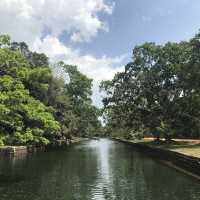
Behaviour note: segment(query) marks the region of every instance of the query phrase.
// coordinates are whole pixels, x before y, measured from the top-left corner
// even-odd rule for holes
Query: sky
[[[136,45],[140,45],[145,42],[154,42],[162,45],[168,41],[177,42],[184,40],[188,40],[198,32],[200,28],[200,0],[107,0],[0,0],[0,34],[8,34],[16,41],[24,41],[30,46],[31,50],[44,53],[49,57],[52,63],[62,60],[69,64],[77,65],[80,71],[93,79],[93,103],[98,106],[101,106],[101,95],[98,88],[99,84],[102,80],[108,80],[113,78],[114,74],[123,70],[125,64],[131,61],[132,50]]]

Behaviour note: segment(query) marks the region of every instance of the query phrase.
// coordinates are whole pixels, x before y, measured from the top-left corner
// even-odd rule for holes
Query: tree
[[[59,123],[55,121],[51,113],[51,109],[45,106],[41,103],[30,96],[28,90],[26,90],[21,82],[14,79],[10,76],[4,75],[6,76],[1,77],[0,82],[0,93],[1,91],[0,100],[0,105],[1,109],[0,116],[0,124],[1,140],[6,144],[24,144],[31,143],[31,144],[35,143],[37,144],[42,143],[46,144],[50,142],[50,140],[54,138],[59,132],[60,126],[59,128]]]
[[[71,81],[67,82],[60,77],[59,79],[56,73],[49,64],[47,56],[39,53],[30,51],[27,44],[23,42],[11,42],[10,37],[5,35],[0,37],[0,145],[7,144],[11,145],[16,144],[42,144],[53,143],[57,140],[65,140],[70,139],[74,136],[89,136],[95,134],[101,126],[98,118],[100,114],[97,108],[92,105],[91,94],[92,96],[92,80],[87,77],[79,71],[76,66],[67,65],[62,62],[56,65],[67,73]]]
[[[106,81],[102,83],[101,88],[105,91],[107,96],[103,100],[105,110],[108,110],[108,124],[113,130],[118,129],[121,127],[128,132],[135,134],[139,132],[152,134],[158,138],[162,136],[169,140],[173,137],[199,137],[200,133],[200,119],[199,110],[200,96],[199,86],[200,74],[199,70],[200,62],[200,44],[199,40],[200,34],[197,34],[194,38],[187,42],[173,43],[168,43],[162,46],[151,43],[146,43],[140,46],[135,47],[133,51],[133,61],[125,66],[125,72],[117,73],[112,81]]]
[[[91,94],[92,96],[92,79],[90,79],[83,74],[79,71],[78,70],[76,66],[68,65],[67,65],[62,62],[59,62],[59,67],[63,68],[68,75],[69,77],[69,83],[65,84],[64,90],[66,95],[67,94],[68,94],[71,102],[72,104],[72,109],[74,114],[75,120],[77,123],[76,127],[73,131],[75,135],[84,136],[90,136],[96,133],[94,131],[98,132],[101,126],[100,122],[97,118],[101,115],[99,111],[96,107],[92,105]]]

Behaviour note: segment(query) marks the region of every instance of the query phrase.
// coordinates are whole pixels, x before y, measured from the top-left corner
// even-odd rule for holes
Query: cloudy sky
[[[152,41],[161,44],[170,41],[176,41],[185,40],[193,36],[200,28],[200,0],[132,0],[0,0],[0,30],[1,34],[10,34],[12,38],[17,41],[24,41],[29,44],[32,50],[46,53],[52,61],[64,60],[68,64],[74,64],[78,65],[80,71],[94,79],[93,98],[94,104],[99,105],[101,99],[98,90],[98,85],[101,80],[111,79],[116,72],[122,70],[124,64],[131,60],[131,52],[135,45],[139,45],[146,41]]]

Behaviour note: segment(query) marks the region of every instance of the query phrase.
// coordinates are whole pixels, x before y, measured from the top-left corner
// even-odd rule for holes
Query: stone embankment
[[[132,146],[136,149],[140,151],[145,153],[147,155],[155,158],[161,161],[169,166],[174,168],[187,174],[197,178],[200,180],[200,158],[186,155],[173,151],[156,147],[149,146],[149,145],[138,142],[134,142],[118,138],[113,138],[114,140],[125,143]]]
[[[24,146],[6,146],[0,147],[0,155],[5,156],[15,156],[25,154],[32,153],[40,151],[45,151],[49,149],[56,148],[64,148],[72,144],[74,144],[87,140],[87,138],[81,138],[75,137],[70,140],[61,140],[57,141],[53,144],[47,145],[48,146],[43,145],[39,146],[30,145]]]

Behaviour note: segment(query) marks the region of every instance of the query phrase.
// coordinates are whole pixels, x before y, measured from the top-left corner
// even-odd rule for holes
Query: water
[[[0,200],[80,200],[157,200],[200,200],[200,182],[192,178],[147,157],[143,154],[136,152],[132,147],[106,139],[102,139],[98,141],[91,141],[70,147],[66,150],[62,151],[56,151],[45,153],[40,153],[26,157],[20,157],[12,159],[8,158],[0,159]]]

